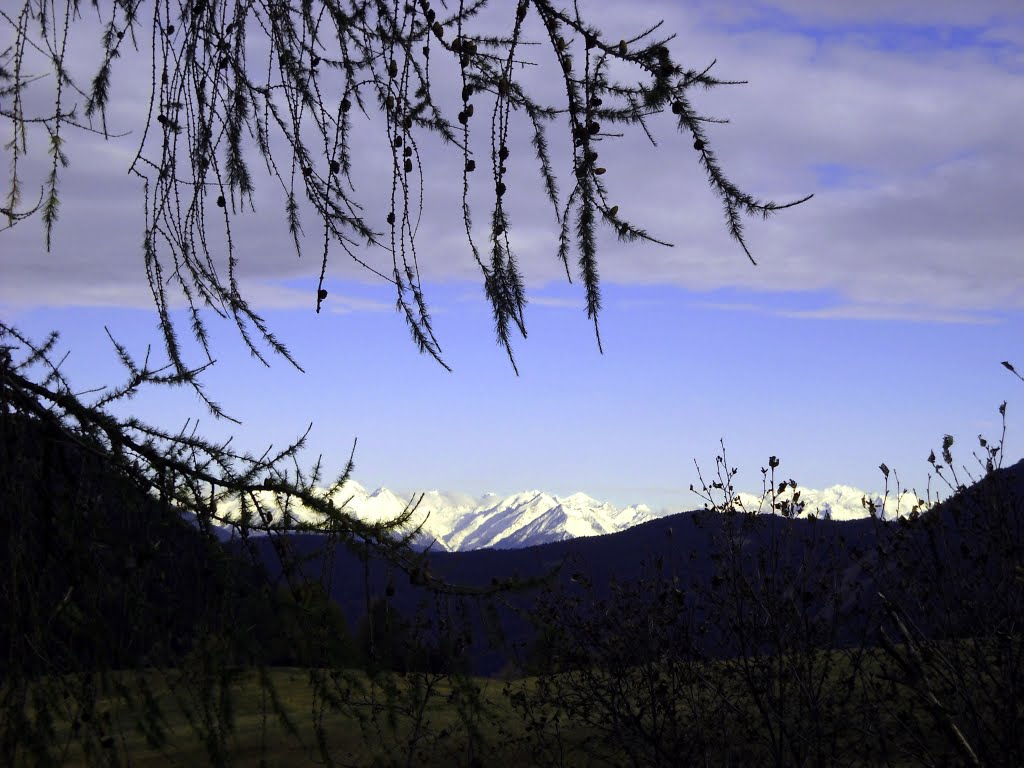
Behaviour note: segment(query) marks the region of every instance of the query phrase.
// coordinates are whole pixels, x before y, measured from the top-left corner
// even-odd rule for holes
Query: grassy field
[[[566,766],[640,764],[915,766],[950,760],[959,765],[951,743],[916,689],[893,682],[893,667],[879,648],[862,652],[826,651],[735,661],[667,666],[647,665],[613,675],[589,669],[507,682],[478,678],[456,681],[439,675],[387,673],[372,678],[363,672],[272,668],[265,671],[284,719],[275,710],[257,669],[232,671],[223,692],[195,673],[185,676],[178,670],[111,673],[99,684],[92,714],[83,718],[74,681],[52,679],[42,683],[52,723],[51,752],[56,765],[179,766],[194,768],[211,763],[207,724],[233,722],[233,728],[221,734],[227,765],[279,767],[325,765],[314,723],[321,723],[324,742],[336,765],[367,766],[551,765]],[[999,728],[995,703],[972,696],[990,725]],[[16,768],[41,765],[40,756],[22,753]],[[967,641],[946,645],[945,654],[968,649]],[[164,718],[154,718],[152,702],[158,702]],[[69,682],[70,697],[60,695],[61,682]],[[30,707],[34,723],[47,718]],[[956,699],[945,698],[955,717]],[[821,684],[808,696],[812,683]]]
[[[328,672],[314,671],[322,679],[323,687],[313,685],[310,671],[292,668],[272,668],[267,671],[282,710],[296,727],[293,733],[274,711],[255,670],[240,672],[234,682],[233,730],[226,737],[228,763],[232,765],[280,767],[323,765],[313,722],[319,718],[332,756],[341,765],[400,765],[448,766],[466,764],[469,739],[458,713],[459,695],[446,680],[425,676],[388,676],[374,686],[364,673],[345,672],[340,680],[333,680]],[[149,766],[181,766],[192,768],[210,763],[202,726],[197,729],[185,713],[201,714],[208,707],[189,693],[187,687],[172,684],[176,674],[153,671],[141,674],[163,711],[164,746],[154,746],[144,734],[155,730],[147,726],[143,708],[138,700],[128,704],[119,695],[98,697],[96,721],[104,723],[103,734],[115,737],[115,747],[106,751],[108,758],[116,752],[128,759],[114,765]],[[515,721],[499,680],[471,680],[480,693],[479,742],[493,748],[499,742],[508,748],[506,725]],[[59,765],[87,765],[82,738],[73,738],[70,719],[57,717],[54,723],[55,743],[62,746],[56,753]],[[348,700],[343,708],[335,709],[313,692],[318,688]],[[136,689],[140,673],[111,673],[114,680]],[[503,758],[514,764],[527,764],[527,756],[503,752]],[[27,756],[19,765],[38,765],[37,757]],[[479,759],[497,757],[491,749]]]

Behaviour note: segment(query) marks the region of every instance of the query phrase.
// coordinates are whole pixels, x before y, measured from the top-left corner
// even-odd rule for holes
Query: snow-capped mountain
[[[479,498],[456,492],[429,491],[406,500],[385,487],[370,492],[357,482],[350,480],[330,498],[340,508],[367,522],[385,522],[397,518],[409,506],[415,506],[409,529],[420,526],[419,545],[452,551],[488,548],[517,548],[577,537],[601,535],[618,531],[660,516],[645,505],[632,505],[621,509],[579,493],[562,498],[539,491],[528,491],[502,498],[495,494],[486,494]],[[295,521],[312,522],[317,517],[303,507],[292,507],[290,515]],[[276,509],[272,492],[257,492],[260,502],[270,509]],[[222,510],[227,518],[237,518],[237,503],[233,509]],[[273,515],[279,521],[283,516],[278,509]]]
[[[645,504],[635,504],[620,508],[581,493],[560,497],[537,490],[523,492],[504,497],[491,493],[477,498],[464,493],[433,490],[423,493],[408,529],[420,525],[419,546],[451,551],[473,550],[487,548],[512,549],[580,537],[596,536],[620,531],[680,510],[654,511]],[[871,498],[886,518],[908,513],[917,498],[908,493],[898,500],[892,497],[884,501],[876,494],[867,494],[851,486],[836,485],[822,490],[798,488],[804,506],[802,516],[813,514],[838,520],[863,518],[871,514],[861,500]],[[355,481],[350,480],[330,498],[337,506],[367,522],[385,522],[396,518],[421,495],[404,498],[384,487],[371,492]],[[290,516],[297,521],[315,521],[315,515],[302,507],[292,507]],[[739,493],[740,500],[748,511],[758,510],[759,497],[748,493]],[[260,502],[274,510],[272,492],[259,492]],[[791,500],[793,491],[788,489],[778,498]],[[770,512],[770,501],[761,505],[761,512]],[[226,513],[233,518],[237,515],[237,508]],[[282,518],[279,510],[274,519]]]
[[[885,498],[876,493],[868,493],[847,485],[834,485],[822,490],[810,489],[799,487],[799,502],[804,505],[801,518],[815,513],[820,517],[839,521],[857,519],[868,517],[871,513],[867,504],[873,504],[878,515],[888,519],[901,515],[909,514],[919,499],[913,492],[904,492],[898,497],[892,494]],[[760,497],[747,493],[739,493],[740,501],[748,511],[757,510]],[[780,501],[793,501],[793,490],[788,488],[776,498]],[[761,512],[771,512],[771,501],[769,497],[761,506]]]
[[[600,535],[615,532],[657,517],[646,505],[634,505],[621,510],[610,504],[600,502],[580,492],[562,499],[539,491],[528,491],[499,500],[495,497],[487,498],[476,508],[458,518],[452,531],[443,539],[448,549],[459,550],[489,548],[517,548],[571,538]]]

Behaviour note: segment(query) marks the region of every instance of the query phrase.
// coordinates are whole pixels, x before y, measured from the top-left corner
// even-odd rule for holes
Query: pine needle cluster
[[[712,190],[721,200],[728,231],[754,262],[743,236],[742,216],[767,215],[811,198],[784,204],[758,201],[727,179],[703,125],[728,121],[702,116],[691,102],[691,91],[744,82],[716,79],[709,71],[680,65],[660,24],[623,39],[588,22],[576,4],[568,11],[547,0],[520,0],[516,3],[341,0],[290,3],[283,0],[119,0],[95,5],[103,24],[101,60],[89,84],[80,84],[68,66],[80,1],[66,0],[62,9],[44,0],[25,0],[17,14],[3,12],[14,42],[0,57],[3,115],[12,125],[10,186],[1,212],[11,227],[40,212],[49,244],[59,208],[58,175],[67,164],[62,135],[70,126],[111,136],[107,114],[118,78],[118,60],[139,49],[150,53],[150,93],[143,136],[130,171],[144,181],[147,202],[142,254],[169,356],[179,375],[186,370],[169,312],[171,285],[182,291],[190,309],[192,334],[209,356],[207,331],[199,306],[233,322],[251,353],[265,362],[257,340],[298,366],[239,290],[236,236],[244,209],[256,210],[257,161],[278,189],[296,253],[303,252],[303,206],[313,210],[321,239],[321,270],[311,301],[318,313],[326,299],[330,253],[339,250],[396,288],[396,303],[418,348],[446,367],[422,289],[417,235],[423,211],[424,181],[451,172],[462,179],[462,211],[468,248],[480,269],[498,340],[517,371],[510,338],[514,329],[526,337],[524,280],[508,234],[513,223],[506,203],[515,125],[528,125],[539,174],[559,229],[557,254],[571,283],[570,254],[573,250],[599,348],[600,283],[597,257],[598,225],[608,226],[621,242],[663,242],[631,221],[614,201],[611,170],[600,163],[603,146],[639,131],[655,144],[652,122],[666,116],[691,146]],[[385,213],[369,206],[357,188],[354,135],[382,131],[390,154],[390,199]],[[19,166],[28,151],[27,128],[40,124],[50,137],[51,169],[38,205],[25,207]],[[553,66],[564,97],[548,104],[528,89],[522,72],[541,63]],[[53,114],[30,114],[25,93],[39,87],[37,66],[52,69],[56,89]],[[482,183],[491,202],[486,244],[473,237],[470,189]],[[551,131],[565,132],[572,148],[572,178],[560,183],[549,147]],[[439,136],[456,159],[429,157],[422,151],[427,135]],[[439,72],[457,72],[459,96],[455,114],[438,94],[453,83]],[[226,258],[211,243],[210,226],[223,230]],[[391,265],[373,266],[380,250]],[[495,19],[500,20],[505,34],[491,34]]]

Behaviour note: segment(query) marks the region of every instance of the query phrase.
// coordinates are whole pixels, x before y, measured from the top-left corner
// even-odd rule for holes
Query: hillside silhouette
[[[878,593],[899,606],[924,636],[964,637],[979,627],[1011,622],[1017,605],[1006,599],[1022,557],[1024,462],[993,472],[913,520],[887,521],[871,518],[841,521],[696,511],[663,517],[611,535],[568,540],[523,549],[425,553],[424,566],[435,576],[453,584],[479,587],[553,574],[545,586],[504,592],[496,599],[468,600],[469,658],[473,672],[492,675],[508,667],[515,650],[531,647],[539,629],[529,616],[538,597],[607,600],[616,583],[636,582],[656,561],[682,592],[700,596],[714,591],[726,545],[749,555],[740,566],[748,579],[760,579],[757,553],[772,552],[776,571],[795,575],[789,591],[805,590],[827,576],[842,598],[809,605],[809,615],[822,620],[842,613],[831,644],[874,643],[885,618]],[[37,418],[3,414],[0,436],[0,480],[5,510],[0,567],[18,576],[0,591],[0,611],[11,618],[0,631],[1,664],[37,657],[41,669],[63,658],[87,665],[171,661],[187,651],[200,628],[224,620],[226,603],[246,604],[250,617],[271,624],[273,612],[255,610],[286,585],[276,537],[251,537],[245,546],[238,540],[215,542],[113,467],[100,446]],[[285,535],[301,581],[321,582],[351,628],[357,626],[375,601],[386,600],[398,616],[430,615],[438,599],[395,565],[371,557],[368,561],[341,543],[329,552],[324,535]],[[701,654],[725,658],[738,650],[713,625],[703,636]],[[714,619],[711,601],[695,606],[694,621]],[[277,638],[277,661],[289,659]]]
[[[838,646],[877,641],[883,614],[878,593],[906,609],[922,633],[960,636],[979,626],[1010,620],[1011,606],[1003,602],[999,587],[1014,577],[1014,565],[1021,562],[1024,488],[1024,462],[998,470],[913,519],[883,521],[872,517],[843,521],[784,517],[780,515],[734,516],[706,510],[677,513],[610,535],[566,540],[522,549],[427,553],[425,557],[432,574],[458,585],[484,586],[509,579],[535,579],[556,570],[548,591],[600,600],[610,597],[613,583],[636,581],[653,562],[668,563],[682,590],[702,595],[712,588],[716,575],[715,555],[729,539],[751,554],[775,549],[777,570],[802,575],[808,583],[792,583],[791,590],[806,590],[823,578],[837,584],[842,602],[811,605],[811,615],[824,618],[838,612],[845,617],[831,641]],[[401,615],[411,616],[427,602],[428,593],[386,563],[364,561],[341,546],[334,553],[327,591],[346,616],[357,621],[365,612],[368,574],[369,595],[389,599]],[[498,607],[506,648],[492,648],[480,643],[472,649],[473,670],[491,675],[506,667],[509,644],[530,645],[537,630],[525,617],[542,589],[504,593]],[[321,578],[326,560],[323,537],[308,534],[289,537],[307,577]],[[736,650],[712,627],[700,651],[711,657],[727,657]],[[255,540],[256,552],[274,579],[280,572],[271,542]],[[474,614],[475,636],[486,636],[483,610]],[[758,558],[750,557],[744,567],[754,574]],[[1003,560],[985,554],[997,544]],[[700,612],[694,619],[711,618]]]

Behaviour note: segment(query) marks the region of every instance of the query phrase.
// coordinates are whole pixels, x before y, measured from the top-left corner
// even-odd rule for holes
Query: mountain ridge
[[[774,572],[800,574],[793,586],[825,585],[827,600],[812,590],[806,614],[826,627],[836,615],[833,641],[839,648],[877,640],[878,624],[886,616],[879,593],[901,608],[925,635],[952,636],[987,616],[993,620],[1010,621],[987,572],[1002,562],[992,558],[976,559],[962,546],[976,547],[981,532],[989,542],[1001,540],[987,528],[1001,520],[1008,525],[1005,546],[1016,547],[1008,557],[1020,558],[1020,517],[1024,512],[1024,464],[1024,460],[949,496],[919,516],[900,514],[900,521],[874,519],[866,512],[858,518],[829,520],[766,514],[748,517],[697,510],[666,515],[606,536],[568,538],[528,547],[427,552],[419,565],[446,583],[475,589],[512,580],[520,583],[550,578],[552,583],[503,593],[495,614],[504,643],[476,642],[470,652],[474,674],[496,675],[510,663],[510,648],[528,648],[537,640],[537,628],[528,617],[535,600],[544,593],[579,597],[592,607],[614,597],[616,584],[643,583],[658,567],[684,594],[708,597],[723,566],[722,553],[744,553],[739,563],[750,584],[763,588],[760,553],[775,553]],[[416,616],[430,591],[385,560],[364,561],[342,543],[332,544],[321,534],[297,534],[289,537],[292,553],[305,563],[307,578],[323,579],[329,594],[350,622],[359,622],[365,614],[368,594],[387,600],[401,616]],[[720,624],[710,623],[700,641],[700,653],[724,659],[737,652]],[[282,571],[272,544],[263,537],[249,541],[273,579]],[[928,601],[941,603],[949,598],[972,609],[969,617],[955,626],[943,622],[945,614]],[[489,618],[480,606],[468,618],[474,636],[487,638]],[[696,625],[711,615],[712,601],[693,602]],[[241,543],[231,542],[226,548],[241,551]],[[940,526],[944,534],[936,540],[934,533]]]
[[[418,548],[452,552],[482,549],[516,549],[565,540],[617,533],[640,524],[690,510],[653,510],[641,502],[620,507],[580,491],[561,497],[538,489],[522,491],[505,496],[489,493],[476,497],[463,492],[434,490],[417,493],[407,500],[384,486],[370,490],[351,478],[329,498],[336,504],[365,522],[384,522],[395,519],[409,507],[416,506],[408,530],[421,526],[416,542]],[[821,490],[798,488],[803,506],[799,516],[817,515],[839,521],[861,519],[871,516],[866,500],[871,500],[887,519],[909,512],[918,496],[905,491],[899,499],[865,492],[848,485],[837,484]],[[736,497],[747,510],[770,511],[770,503],[760,504],[760,495],[742,492]],[[291,519],[301,522],[315,522],[316,515],[302,507],[290,510]],[[794,490],[788,487],[777,496],[780,501],[793,500]],[[260,500],[273,510],[273,493],[265,492]],[[229,505],[225,515],[230,518],[235,511]]]

